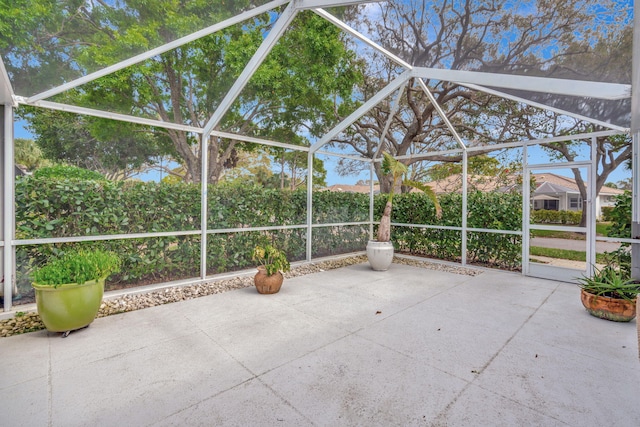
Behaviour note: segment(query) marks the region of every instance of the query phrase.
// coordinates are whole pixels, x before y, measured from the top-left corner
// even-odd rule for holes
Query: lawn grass
[[[538,237],[559,238],[575,240],[585,240],[586,238],[584,234],[572,232],[565,231],[547,230],[531,230],[532,237]],[[606,236],[609,228],[612,224],[609,222],[597,222],[596,225],[596,235],[601,236]]]
[[[599,236],[607,236],[608,230],[611,226],[611,222],[597,222],[596,225],[596,234]]]
[[[586,252],[582,251],[570,250],[541,247],[532,246],[530,249],[530,255],[537,256],[543,256],[553,258],[570,260],[577,261],[586,261]],[[596,262],[602,264],[606,262],[605,259],[604,254],[596,253]]]

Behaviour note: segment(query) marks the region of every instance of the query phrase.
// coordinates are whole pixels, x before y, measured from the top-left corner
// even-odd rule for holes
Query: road
[[[586,251],[586,242],[583,240],[577,240],[541,237],[535,237],[530,240],[532,246],[536,246],[549,248],[573,250],[582,251]],[[601,242],[596,242],[596,252],[599,253],[609,252],[615,250],[619,247],[619,243]]]

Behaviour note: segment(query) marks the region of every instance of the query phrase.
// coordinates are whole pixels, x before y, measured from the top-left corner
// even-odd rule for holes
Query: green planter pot
[[[34,282],[32,286],[35,290],[37,309],[39,316],[48,330],[54,332],[67,332],[88,326],[95,318],[100,307],[104,291],[105,277],[97,280],[88,281],[81,285],[75,284],[66,284],[55,287],[48,285],[40,285]]]

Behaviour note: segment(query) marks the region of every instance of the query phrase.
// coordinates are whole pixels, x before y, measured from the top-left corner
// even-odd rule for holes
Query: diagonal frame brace
[[[215,127],[219,125],[225,115],[255,72],[259,67],[293,20],[297,14],[298,10],[294,1],[288,5],[269,33],[235,82],[234,84],[204,127],[203,137],[208,138]]]
[[[400,88],[411,76],[410,71],[406,71],[392,81],[369,100],[366,102],[332,129],[323,137],[312,145],[310,149],[312,153],[318,150],[333,138],[369,111],[379,103]]]

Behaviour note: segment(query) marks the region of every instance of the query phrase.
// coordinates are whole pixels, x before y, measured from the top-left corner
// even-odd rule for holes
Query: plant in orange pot
[[[273,294],[279,292],[284,279],[282,273],[290,271],[290,264],[286,257],[285,253],[271,245],[255,246],[252,259],[259,263],[258,272],[254,278],[254,283],[258,292],[262,294]]]
[[[628,322],[636,317],[636,306],[637,296],[640,292],[640,284],[630,279],[622,270],[610,264],[600,269],[596,268],[593,276],[579,279],[579,285],[581,289],[581,301],[588,312],[592,315],[604,319],[621,322]]]

